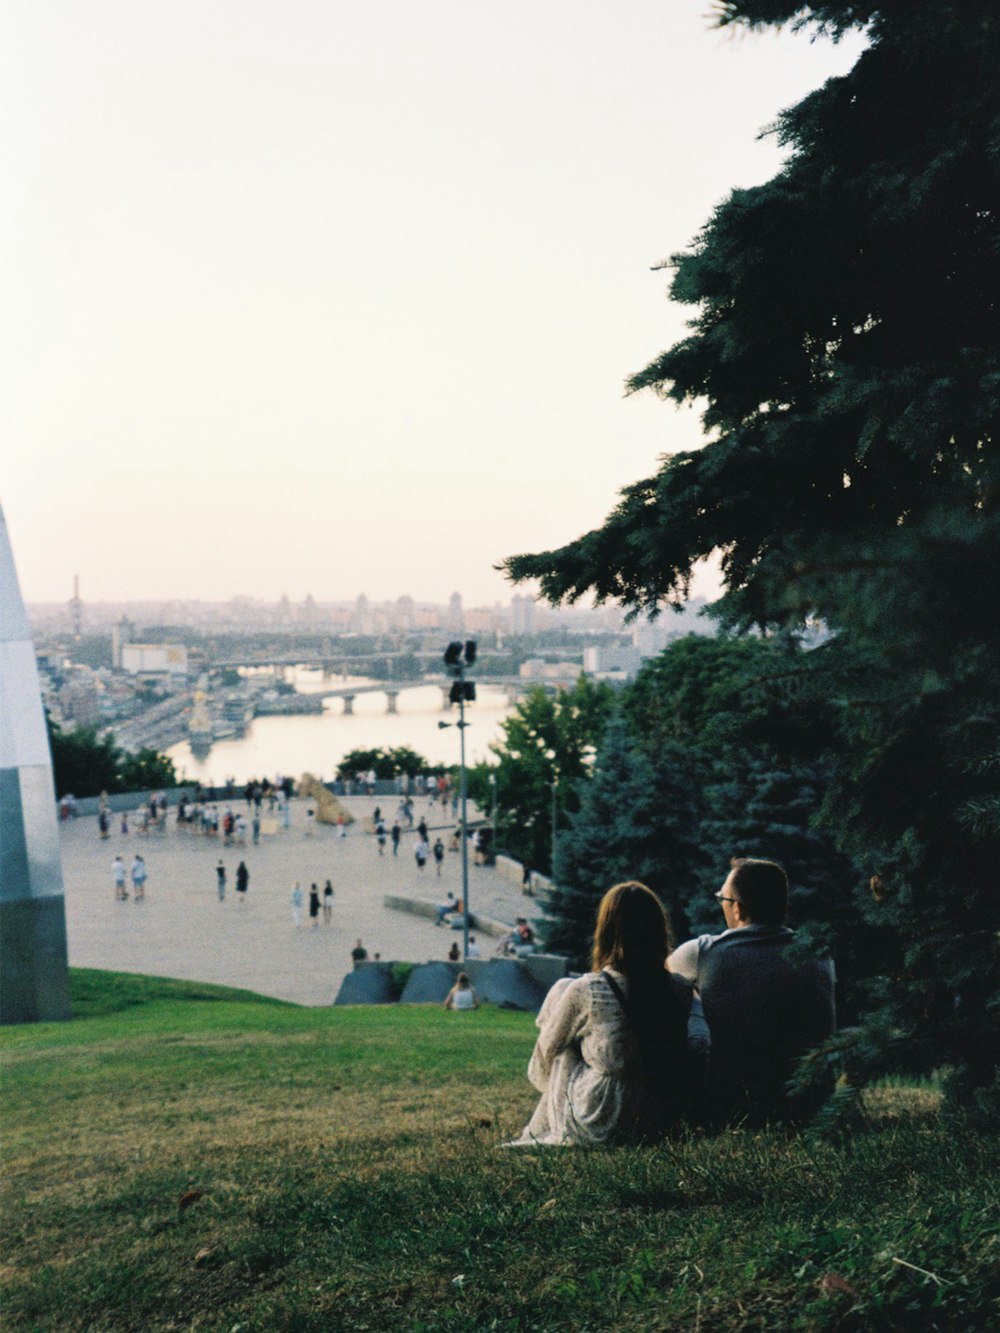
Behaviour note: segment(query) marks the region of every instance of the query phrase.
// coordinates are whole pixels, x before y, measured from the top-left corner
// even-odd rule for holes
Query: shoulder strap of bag
[[[630,1025],[635,1029],[636,1026],[627,1000],[622,990],[609,971],[603,969],[601,974],[608,984],[612,992],[619,1003]]]

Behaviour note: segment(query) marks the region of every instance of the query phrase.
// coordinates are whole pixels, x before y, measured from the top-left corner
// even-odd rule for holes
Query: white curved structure
[[[51,762],[34,651],[3,514],[0,509],[0,1024],[68,1019],[70,1015],[63,880]]]

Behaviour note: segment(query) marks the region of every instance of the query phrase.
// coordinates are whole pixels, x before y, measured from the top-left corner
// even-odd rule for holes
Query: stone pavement
[[[417,835],[404,829],[398,859],[392,856],[390,842],[381,858],[370,830],[372,809],[379,804],[391,827],[396,798],[343,797],[356,821],[342,840],[332,827],[317,823],[311,836],[306,833],[306,801],[292,801],[291,828],[261,838],[259,845],[222,847],[222,839],[176,829],[174,809],[169,812],[167,833],[143,835],[121,833],[114,817],[108,841],[100,841],[96,818],[83,816],[60,824],[70,965],[172,977],[235,986],[306,1005],[332,1005],[345,974],[351,970],[350,950],[359,936],[372,957],[417,962],[444,959],[453,939],[462,942],[461,932],[435,926],[432,919],[383,907],[383,895],[396,894],[438,903],[451,891],[461,898],[461,854],[448,851],[439,879],[433,859],[419,872],[412,853]],[[538,914],[535,902],[491,869],[474,867],[470,847],[469,872],[471,910],[503,922]],[[129,870],[136,850],[144,856],[149,871],[144,902],[127,901],[115,901],[111,862],[119,850]],[[335,891],[332,925],[313,928],[308,916],[308,889],[314,880],[321,890],[328,877]],[[424,814],[434,839],[438,828],[447,847],[454,824],[422,798],[415,803],[415,823]],[[306,896],[300,927],[292,924],[291,889],[298,879]],[[235,873],[242,858],[251,876],[244,904],[235,891]],[[228,870],[225,901],[218,901],[215,866],[220,857]],[[497,939],[479,936],[484,958],[496,948]],[[245,802],[233,802],[233,811],[246,810]]]

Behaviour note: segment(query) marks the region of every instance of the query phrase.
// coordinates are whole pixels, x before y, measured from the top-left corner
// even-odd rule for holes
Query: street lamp
[[[476,693],[475,682],[465,680],[465,669],[473,665],[476,658],[476,641],[452,641],[443,654],[446,668],[454,678],[449,695],[450,702],[459,704],[460,717],[457,725],[460,735],[460,779],[463,909],[463,957],[468,960],[469,934],[469,893],[467,815],[467,778],[464,731],[467,725],[464,714],[465,703],[475,701]],[[438,722],[439,728],[446,728],[453,724],[445,722]]]

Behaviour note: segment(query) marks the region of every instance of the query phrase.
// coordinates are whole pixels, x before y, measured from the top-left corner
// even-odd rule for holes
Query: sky
[[[621,487],[655,472],[660,455],[701,445],[697,412],[623,392],[624,380],[681,336],[691,312],[667,300],[668,274],[652,267],[688,245],[729,189],[766,180],[781,164],[775,141],[758,137],[777,112],[855,61],[860,38],[834,45],[787,32],[735,35],[712,28],[706,0],[508,0],[502,5],[437,0],[24,0],[7,8],[0,59],[2,284],[5,295],[0,490],[25,600],[67,601],[78,573],[84,600],[258,597],[445,600],[457,588],[468,605],[507,601],[515,590],[492,567],[506,555],[557,547],[602,522]]]

